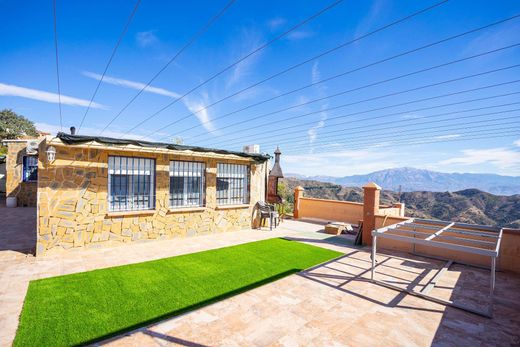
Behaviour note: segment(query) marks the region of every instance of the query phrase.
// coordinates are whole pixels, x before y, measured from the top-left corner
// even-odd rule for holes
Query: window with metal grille
[[[108,189],[109,211],[123,211],[146,210],[155,209],[155,160],[145,158],[114,156],[109,156],[108,163]]]
[[[249,204],[249,165],[243,165],[219,163],[217,165],[217,205],[244,204]]]
[[[185,161],[170,161],[170,167],[169,171],[170,179],[170,207],[172,208],[205,206],[205,164],[201,162]]]
[[[38,173],[38,158],[35,156],[24,156],[23,159],[23,173],[22,178],[23,182],[28,182],[37,181]]]

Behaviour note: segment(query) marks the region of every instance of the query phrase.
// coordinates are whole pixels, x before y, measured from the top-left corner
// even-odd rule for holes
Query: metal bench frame
[[[491,318],[493,311],[493,300],[495,285],[496,261],[499,253],[503,230],[499,228],[481,225],[424,219],[412,218],[411,219],[372,231],[372,248],[371,281],[377,284],[445,305],[454,307],[483,316]],[[491,259],[490,272],[491,270],[489,291],[490,299],[490,304],[487,311],[478,310],[452,301],[439,298],[428,294],[433,288],[444,272],[448,270],[450,266],[458,261],[447,259],[447,263],[437,273],[422,291],[418,291],[411,289],[402,288],[375,278],[376,272],[377,238],[388,239],[413,244],[415,252],[415,245],[421,245],[465,253],[487,256]],[[443,235],[446,233],[454,234],[458,236]],[[478,237],[478,240],[471,237]]]

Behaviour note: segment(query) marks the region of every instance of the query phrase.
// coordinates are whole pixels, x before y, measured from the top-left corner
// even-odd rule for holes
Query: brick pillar
[[[363,188],[364,192],[363,211],[363,228],[362,241],[363,245],[372,245],[372,238],[371,233],[375,228],[375,215],[379,213],[379,209],[380,195],[381,187],[372,182],[367,184]]]
[[[398,208],[399,208],[399,215],[400,217],[404,217],[405,215],[405,203],[397,203],[393,205]]]
[[[294,211],[293,215],[296,220],[297,218],[298,220],[299,216],[300,198],[303,197],[304,192],[304,188],[300,186],[297,186],[294,191]]]

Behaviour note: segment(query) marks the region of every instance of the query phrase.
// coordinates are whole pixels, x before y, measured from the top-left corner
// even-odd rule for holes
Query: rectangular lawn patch
[[[175,315],[197,308],[283,277],[342,255],[337,252],[297,242],[280,239],[270,239],[261,241],[152,261],[38,280],[30,282],[15,340],[15,346],[66,346],[90,343]]]

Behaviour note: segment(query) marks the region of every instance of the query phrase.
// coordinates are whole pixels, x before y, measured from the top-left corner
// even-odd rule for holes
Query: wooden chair
[[[263,201],[260,201],[257,203],[260,214],[260,228],[261,228],[265,220],[269,220],[270,231],[271,230],[273,229],[273,222],[274,224],[276,229],[279,223],[279,215],[275,208],[275,206],[267,203]]]

